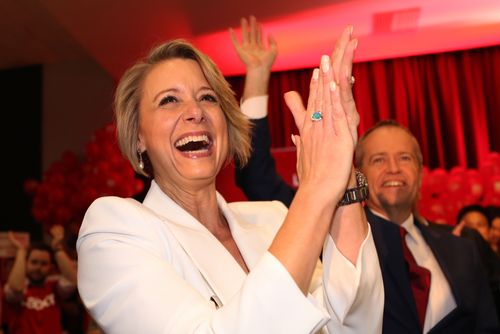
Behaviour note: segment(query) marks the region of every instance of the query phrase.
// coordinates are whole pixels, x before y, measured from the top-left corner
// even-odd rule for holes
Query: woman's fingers
[[[333,122],[332,116],[333,108],[333,104],[332,95],[330,91],[332,85],[335,85],[333,74],[333,69],[331,66],[331,60],[329,56],[323,55],[321,59],[321,70],[320,81],[321,89],[318,89],[318,95],[320,95],[321,103],[321,110],[323,114],[323,126],[327,128],[332,128],[333,126],[332,122]]]
[[[359,124],[359,115],[357,111],[352,91],[353,82],[352,81],[352,64],[355,50],[357,47],[357,39],[352,39],[346,46],[341,66],[340,87],[340,95],[341,103],[346,114],[349,127],[353,140],[354,145],[356,145],[358,137],[357,132],[357,128]]]
[[[297,91],[291,91],[284,94],[284,98],[287,105],[291,111],[294,118],[297,129],[301,132],[303,128],[305,113],[304,105],[300,96]]]
[[[319,68],[315,68],[313,71],[310,83],[309,90],[309,95],[307,105],[307,111],[311,112],[311,113],[315,111],[320,111],[316,106],[317,87],[318,83],[319,75]]]
[[[352,91],[352,87],[354,83],[352,73],[352,65],[354,56],[354,52],[357,47],[358,40],[352,38],[353,27],[350,25],[345,27],[341,35],[337,41],[335,48],[332,54],[332,64],[334,75],[334,79],[340,94],[340,102],[345,113],[347,121],[353,142],[356,145],[358,137],[357,132],[357,128],[359,124],[359,115],[357,112]]]
[[[348,25],[343,31],[341,35],[337,41],[332,55],[332,65],[334,73],[334,78],[337,84],[340,82],[341,68],[342,63],[345,50],[347,45],[351,39],[353,28],[351,25]]]
[[[347,119],[347,115],[343,107],[341,101],[340,92],[340,88],[334,81],[329,87],[330,94],[332,103],[332,111],[331,116],[332,122],[332,126],[337,137],[351,136],[350,130]]]
[[[341,87],[348,87],[350,92],[351,88],[354,83],[352,78],[352,67],[354,56],[354,52],[357,47],[357,43],[358,43],[357,39],[351,39],[347,44],[344,50],[340,67],[339,68],[339,83]]]

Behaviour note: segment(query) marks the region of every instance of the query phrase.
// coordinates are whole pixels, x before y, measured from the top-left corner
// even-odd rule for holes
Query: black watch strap
[[[368,184],[364,175],[359,171],[355,169],[355,174],[357,182],[357,187],[347,189],[344,194],[343,198],[338,202],[337,206],[342,206],[351,204],[361,202],[367,199],[368,195]]]

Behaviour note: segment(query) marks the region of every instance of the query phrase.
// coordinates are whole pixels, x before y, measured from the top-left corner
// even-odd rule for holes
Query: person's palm
[[[276,58],[277,54],[277,45],[273,37],[269,35],[267,47],[262,40],[262,29],[254,17],[250,17],[249,23],[247,19],[242,18],[241,22],[242,30],[242,40],[240,43],[235,35],[233,29],[230,29],[231,40],[238,55],[247,68],[257,68],[261,67],[265,69],[270,69]]]
[[[59,244],[64,238],[64,228],[60,225],[55,225],[50,228],[50,233],[53,239],[52,240],[53,247]]]
[[[18,249],[23,247],[23,245],[16,237],[14,233],[15,232],[9,231],[8,233],[8,237],[12,244]]]

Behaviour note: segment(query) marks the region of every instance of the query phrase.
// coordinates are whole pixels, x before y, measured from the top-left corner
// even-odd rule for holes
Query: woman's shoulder
[[[114,213],[118,215],[129,214],[134,211],[141,210],[142,205],[143,204],[132,198],[125,198],[114,196],[104,196],[106,197],[101,197],[94,200],[87,210],[86,215],[93,214],[112,214]]]
[[[137,221],[140,221],[144,219],[139,219],[146,213],[141,202],[131,198],[124,198],[113,196],[99,197],[90,205],[85,214],[80,231],[80,235],[99,231],[112,230],[119,230],[133,228]]]

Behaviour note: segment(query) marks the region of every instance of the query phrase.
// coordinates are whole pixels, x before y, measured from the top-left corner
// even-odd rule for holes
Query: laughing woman
[[[382,280],[371,234],[360,203],[337,206],[347,188],[356,186],[352,163],[357,124],[349,124],[357,116],[355,107],[343,108],[340,95],[351,89],[348,82],[356,41],[350,39],[350,29],[346,29],[341,38],[345,41],[333,55],[350,71],[335,83],[333,65],[336,60],[323,55],[320,68],[313,71],[307,109],[294,92],[285,95],[300,133],[293,138],[297,146],[300,185],[289,211],[279,202],[251,202],[227,203],[216,190],[216,176],[223,166],[233,158],[243,163],[248,159],[250,147],[249,124],[240,111],[233,93],[220,72],[208,57],[183,40],[172,41],[155,48],[148,57],[128,70],[120,81],[116,94],[115,109],[120,147],[136,171],[152,178],[151,187],[142,204],[132,199],[105,197],[96,200],[87,211],[78,238],[78,286],[84,303],[100,326],[108,333],[374,333],[381,332],[383,300]],[[317,262],[322,250],[324,263]]]

